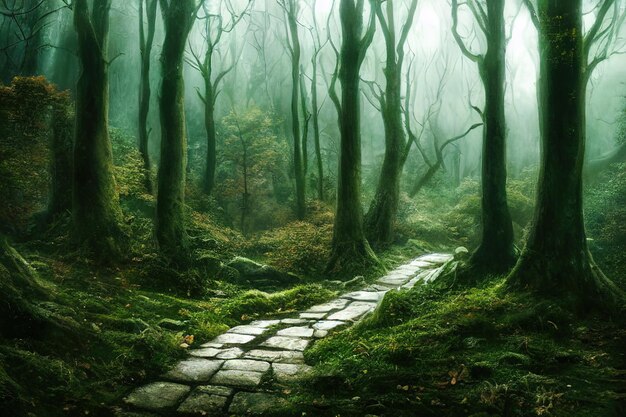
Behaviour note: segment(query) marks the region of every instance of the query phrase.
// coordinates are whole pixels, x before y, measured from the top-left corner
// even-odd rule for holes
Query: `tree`
[[[150,133],[147,125],[151,95],[150,78],[151,54],[156,28],[157,0],[139,0],[139,36],[141,61],[139,103],[138,125],[139,133],[139,150],[141,154],[144,166],[145,176],[145,185],[146,189],[149,193],[153,192],[150,157],[149,156],[149,137]],[[145,16],[147,20],[147,34],[144,22],[144,3],[145,5]]]
[[[79,243],[84,245],[101,259],[123,255],[122,243],[126,239],[121,227],[122,215],[113,174],[111,146],[108,128],[109,81],[108,76],[108,43],[110,0],[94,0],[90,14],[87,0],[75,0],[73,4],[74,22],[78,38],[78,55],[83,68],[76,87],[76,121],[74,147],[72,217],[73,215],[74,234]]]
[[[293,161],[296,190],[296,215],[298,219],[303,220],[306,214],[306,186],[304,164],[303,160],[307,156],[302,150],[307,133],[305,133],[301,139],[299,108],[300,76],[300,70],[301,48],[298,30],[298,21],[299,5],[297,0],[279,0],[279,3],[285,13],[287,30],[287,49],[291,59],[291,79],[292,83],[291,96],[291,124],[293,139]]]
[[[507,177],[506,160],[506,128],[504,111],[506,38],[504,14],[505,1],[485,1],[486,9],[479,0],[471,0],[465,3],[472,13],[487,42],[487,52],[483,55],[475,54],[468,49],[458,31],[458,17],[459,5],[458,0],[452,0],[452,30],[453,36],[464,56],[477,64],[485,92],[485,106],[482,112],[484,126],[482,158],[482,235],[480,245],[473,253],[468,263],[468,270],[490,273],[500,273],[508,271],[515,262],[514,238],[512,221],[507,202],[506,181]]]
[[[186,177],[186,162],[187,142],[185,121],[183,63],[185,46],[196,15],[197,8],[195,0],[160,0],[165,29],[165,38],[162,51],[162,79],[160,99],[161,141],[161,156],[158,175],[158,188],[156,218],[156,233],[159,249],[164,256],[175,261],[183,261],[186,257],[187,238],[184,223],[184,200]]]
[[[583,36],[582,13],[582,0],[569,1],[539,0],[538,13],[534,15],[539,28],[540,62],[539,88],[542,150],[535,214],[529,236],[520,258],[507,280],[510,288],[527,289],[543,294],[557,295],[562,299],[579,302],[581,307],[594,303],[599,304],[616,302],[622,294],[596,265],[588,249],[583,216],[583,192],[582,179],[586,136],[585,132],[586,74],[590,67],[586,65],[586,45],[593,40],[595,26],[603,24],[596,21],[588,35]]]
[[[400,189],[400,181],[404,159],[403,154],[406,144],[406,139],[402,119],[402,98],[401,89],[402,71],[405,53],[404,48],[417,8],[417,0],[412,0],[409,7],[408,14],[400,32],[400,36],[396,43],[396,28],[394,12],[394,4],[391,0],[386,2],[386,16],[383,10],[382,1],[376,2],[376,14],[384,36],[386,48],[386,65],[384,72],[386,83],[385,91],[380,97],[380,105],[383,118],[385,133],[385,154],[377,188],[369,210],[365,218],[365,229],[369,241],[382,245],[391,244],[393,240]]]
[[[239,14],[236,14],[230,1],[226,1],[226,8],[231,20],[225,24],[221,9],[224,2],[220,2],[219,14],[212,14],[209,9],[208,1],[203,0],[202,5],[204,13],[199,19],[204,23],[203,36],[206,43],[206,48],[203,58],[190,47],[193,59],[189,60],[190,65],[200,72],[203,79],[205,88],[203,93],[198,92],[199,97],[205,107],[204,118],[207,141],[207,149],[203,188],[207,195],[211,194],[215,184],[215,176],[217,164],[216,143],[215,105],[220,91],[219,87],[225,76],[233,69],[236,62],[234,58],[232,64],[222,70],[214,77],[213,59],[224,34],[232,32],[245,15],[252,2],[250,1],[246,9]]]
[[[360,80],[360,70],[367,50],[372,42],[376,26],[374,9],[371,11],[368,25],[364,33],[363,24],[364,0],[341,0],[339,5],[342,31],[342,44],[338,62],[341,67],[331,83],[330,96],[338,111],[341,138],[338,177],[337,202],[330,261],[327,266],[327,271],[343,270],[347,265],[359,265],[378,264],[378,260],[372,250],[364,234],[361,201],[361,150],[359,90]],[[341,102],[334,89],[337,78],[341,84]]]

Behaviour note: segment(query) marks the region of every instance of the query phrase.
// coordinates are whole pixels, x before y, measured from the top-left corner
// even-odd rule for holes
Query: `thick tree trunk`
[[[151,94],[150,79],[151,54],[156,27],[157,0],[147,0],[146,14],[148,23],[147,28],[147,37],[144,30],[144,0],[140,0],[139,16],[141,64],[140,77],[139,110],[138,118],[139,128],[139,150],[142,158],[145,178],[145,187],[147,192],[153,194],[153,189],[150,158],[149,153],[149,141],[148,120],[150,105]]]
[[[312,115],[314,147],[315,151],[317,172],[317,192],[319,201],[324,201],[324,172],[320,140],[319,117],[319,110],[317,88],[317,54],[315,54],[312,63],[312,79],[311,84],[312,106]]]
[[[88,12],[87,0],[76,0],[74,6],[75,25],[78,36],[78,54],[83,67],[76,89],[76,125],[74,147],[73,202],[72,209],[75,236],[79,243],[84,245],[101,260],[123,255],[121,244],[126,239],[121,227],[122,216],[113,171],[111,146],[108,129],[108,84],[107,42],[109,21],[110,0],[95,0],[91,19]]]
[[[539,13],[541,17],[540,38],[540,55],[541,59],[539,91],[542,105],[542,150],[535,216],[529,237],[520,259],[508,279],[508,286],[579,301],[581,307],[588,302],[599,303],[618,300],[618,290],[604,275],[595,264],[588,249],[584,225],[582,180],[585,146],[585,92],[583,70],[582,33],[582,0],[570,1],[539,0]]]
[[[211,75],[210,72],[205,80],[205,127],[207,138],[207,145],[206,164],[204,180],[204,190],[207,195],[210,195],[213,189],[215,181],[215,176],[217,165],[217,160],[216,156],[217,150],[217,146],[215,116],[215,98],[213,85],[210,79]]]
[[[162,53],[162,81],[160,98],[161,140],[161,155],[159,168],[156,225],[156,234],[160,252],[167,258],[177,261],[184,261],[186,257],[187,238],[184,223],[187,143],[185,122],[184,99],[183,58],[188,35],[192,25],[195,0],[178,0],[171,2],[164,14],[166,33]]]
[[[470,266],[482,272],[493,273],[504,273],[515,263],[514,237],[512,222],[507,202],[506,183],[507,176],[506,161],[506,129],[504,109],[505,81],[505,66],[506,44],[504,13],[504,1],[487,2],[489,36],[487,36],[488,49],[480,68],[480,73],[485,89],[484,130],[482,157],[482,236],[480,244],[470,259]]]
[[[347,266],[378,264],[378,260],[366,239],[362,221],[363,217],[361,203],[361,150],[359,89],[363,47],[360,37],[362,32],[363,20],[362,11],[357,11],[353,0],[342,0],[340,5],[343,39],[340,55],[340,66],[339,79],[342,89],[341,111],[339,124],[341,136],[338,178],[337,203],[331,257],[327,267],[328,271],[342,270]]]

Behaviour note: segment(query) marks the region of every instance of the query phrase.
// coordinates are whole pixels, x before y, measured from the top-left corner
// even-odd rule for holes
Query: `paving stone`
[[[305,312],[310,313],[326,313],[335,310],[342,309],[347,305],[349,301],[343,298],[339,298],[330,302],[318,305],[312,307]]]
[[[233,359],[241,357],[244,352],[244,351],[239,348],[234,347],[234,348],[223,349],[221,353],[219,353],[216,357],[219,359]]]
[[[220,343],[208,342],[209,343],[202,344],[201,347],[206,348],[211,348],[209,347],[216,348],[222,348],[223,346],[224,345]]]
[[[192,392],[189,396],[179,407],[177,411],[180,413],[208,415],[215,414],[222,412],[225,408],[228,398],[232,394],[232,389],[226,387],[200,386],[195,389]]]
[[[429,269],[435,266],[435,264],[419,259],[418,259],[414,261],[409,265],[414,266],[423,269]]]
[[[327,336],[328,335],[328,331],[326,330],[315,330],[313,336],[316,338],[323,338]]]
[[[311,372],[313,368],[307,365],[299,364],[284,364],[276,363],[272,365],[274,377],[278,382],[287,382],[299,379],[305,376]]]
[[[225,362],[222,368],[224,370],[239,370],[259,372],[266,372],[270,367],[270,363],[265,361],[252,360],[248,359],[233,359]]]
[[[280,321],[283,324],[294,325],[298,325],[305,324],[309,322],[309,320],[305,319],[301,319],[287,318],[289,319],[284,319]]]
[[[254,340],[255,336],[251,335],[247,335],[232,333],[224,333],[213,340],[214,343],[220,343],[230,345],[236,344],[238,345],[245,344],[253,340]]]
[[[327,320],[355,321],[362,317],[364,315],[372,310],[376,307],[376,303],[358,302],[354,302],[345,309],[330,315]]]
[[[262,393],[239,392],[234,396],[229,409],[229,413],[238,416],[263,416],[271,414],[272,411],[278,410],[287,406],[286,400],[275,395]]]
[[[310,313],[304,312],[306,313],[300,313],[299,316],[302,319],[314,319],[316,320],[324,318],[327,314],[328,313]]]
[[[409,276],[413,276],[417,273],[418,273],[420,269],[421,268],[408,265],[406,265],[395,269],[395,270],[391,271],[391,274],[404,274]]]
[[[385,285],[391,288],[394,288],[402,285],[406,283],[411,278],[406,276],[399,277],[389,276],[389,275],[381,278],[377,280],[377,283],[380,284]]]
[[[384,294],[384,291],[382,294],[378,292],[362,291],[356,291],[342,295],[342,298],[347,299],[358,301],[372,301],[376,302],[380,300]]]
[[[258,321],[254,321],[249,324],[250,326],[261,327],[268,327],[276,325],[280,323],[280,320],[256,320]]]
[[[330,330],[343,325],[348,324],[344,321],[330,320],[323,320],[313,324],[313,326],[312,327],[317,330]]]
[[[221,370],[215,374],[211,381],[212,384],[216,384],[246,388],[253,388],[259,385],[263,375],[263,373],[250,371],[238,370]]]
[[[183,397],[189,393],[191,387],[184,385],[167,382],[155,382],[134,390],[129,396],[124,399],[125,403],[141,408],[152,410],[159,410],[175,406]]]
[[[213,376],[223,363],[223,360],[213,360],[197,358],[193,358],[179,362],[174,368],[165,374],[166,378],[178,381],[194,382],[207,381]]]
[[[193,349],[189,350],[189,354],[192,356],[196,357],[209,358],[213,358],[223,351],[222,349],[213,348],[211,347],[207,347],[209,348]]]
[[[309,344],[309,340],[298,338],[282,336],[273,336],[260,345],[262,346],[276,348],[287,350],[304,351]]]
[[[307,327],[301,326],[299,327],[291,327],[283,329],[277,332],[277,336],[288,336],[293,337],[308,338],[313,336],[314,329]]]
[[[246,335],[261,335],[269,329],[266,327],[255,326],[249,325],[240,325],[242,326],[237,326],[230,329],[227,333],[232,333]]]
[[[442,264],[447,262],[453,258],[453,256],[449,254],[433,253],[434,254],[430,254],[419,257],[417,260],[421,261],[434,263],[437,264]]]
[[[304,363],[304,358],[302,352],[292,351],[277,351],[269,350],[255,349],[245,354],[244,357],[248,359],[263,360],[271,362],[286,363]]]

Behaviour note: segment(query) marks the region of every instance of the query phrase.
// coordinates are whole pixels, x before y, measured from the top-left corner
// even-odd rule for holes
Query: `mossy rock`
[[[268,281],[275,282],[278,284],[295,284],[301,281],[300,277],[294,274],[281,271],[271,266],[258,263],[250,259],[242,257],[236,257],[228,263],[227,266],[238,271],[240,276],[240,281],[244,282],[248,281],[252,283],[259,281],[267,282]]]
[[[517,365],[530,365],[531,359],[527,356],[519,353],[511,352],[505,352],[499,357],[498,361],[500,364]]]

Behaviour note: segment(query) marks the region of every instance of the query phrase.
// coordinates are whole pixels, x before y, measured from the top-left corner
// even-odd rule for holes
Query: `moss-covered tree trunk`
[[[482,270],[495,273],[505,272],[516,262],[512,221],[507,202],[506,182],[507,178],[506,157],[505,88],[506,44],[504,9],[504,2],[487,2],[488,24],[487,51],[480,69],[480,73],[485,89],[484,130],[482,157],[482,232],[481,243],[472,255],[470,263]]]
[[[109,92],[108,67],[107,60],[110,0],[94,0],[90,17],[87,0],[76,0],[73,6],[75,28],[78,36],[78,55],[83,68],[76,89],[76,122],[74,146],[74,163],[72,211],[74,235],[78,242],[88,248],[101,260],[122,255],[125,236],[121,228],[122,215],[113,172],[112,155],[108,129]]]
[[[158,188],[156,222],[156,234],[160,252],[166,257],[172,260],[182,260],[186,258],[187,240],[184,221],[184,199],[186,179],[186,159],[187,145],[184,104],[183,58],[188,35],[194,21],[195,0],[181,0],[171,1],[161,0],[161,5],[166,33],[162,53],[162,79],[160,99],[161,141],[161,155],[158,176]]]
[[[147,192],[151,194],[153,190],[151,171],[151,165],[149,153],[149,141],[148,120],[151,96],[150,78],[151,56],[156,27],[157,4],[157,0],[139,0],[139,25],[141,62],[140,75],[139,110],[138,117],[139,145],[139,150],[142,158],[145,178],[145,187]],[[147,20],[147,34],[144,28],[144,2],[146,2],[145,13]]]
[[[598,304],[617,300],[619,292],[595,264],[588,249],[584,225],[582,179],[585,148],[585,91],[582,25],[582,0],[539,0],[540,32],[540,67],[539,96],[541,101],[542,137],[541,163],[535,214],[529,237],[520,259],[508,279],[508,286],[576,300],[582,308],[590,302]]]
[[[207,145],[206,164],[203,185],[204,190],[206,194],[210,195],[213,190],[215,182],[215,175],[217,167],[217,138],[215,118],[215,112],[216,96],[211,78],[211,70],[205,78],[205,115],[204,119],[207,138]],[[212,59],[208,57],[209,61]]]
[[[340,14],[343,38],[340,56],[339,80],[342,88],[339,121],[341,138],[338,177],[337,203],[332,244],[331,257],[327,266],[328,271],[342,270],[351,265],[365,266],[379,263],[365,236],[361,201],[361,146],[360,123],[360,69],[367,49],[371,43],[375,29],[374,12],[365,36],[361,38],[363,30],[363,0],[340,0]]]
[[[394,10],[393,2],[387,2],[387,9],[386,18],[383,13],[381,3],[377,4],[376,12],[384,35],[386,47],[386,65],[384,72],[386,83],[384,100],[380,100],[385,132],[385,155],[375,195],[365,219],[365,228],[368,240],[379,245],[385,245],[393,243],[400,188],[400,180],[404,162],[404,152],[406,145],[406,140],[402,118],[402,99],[401,90],[402,68],[404,56],[404,44],[407,38],[417,6],[417,1],[413,0],[411,4],[408,17],[403,27],[399,42],[396,45],[396,34]]]

